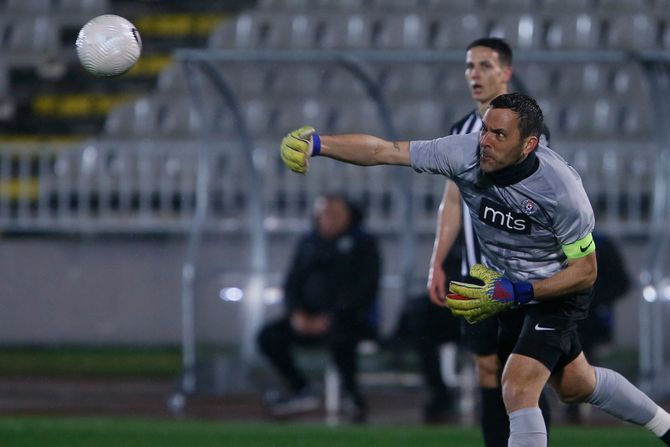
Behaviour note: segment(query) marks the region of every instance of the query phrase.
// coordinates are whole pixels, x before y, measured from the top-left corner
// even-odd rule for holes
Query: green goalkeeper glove
[[[470,271],[470,276],[481,280],[485,284],[479,285],[451,281],[449,288],[451,294],[447,296],[447,304],[454,315],[462,315],[470,324],[490,317],[518,304],[525,304],[533,299],[533,285],[529,282],[513,282],[499,273],[480,264],[475,264]]]
[[[314,128],[309,126],[305,126],[288,134],[282,141],[280,148],[281,159],[288,168],[295,172],[302,173],[306,173],[309,167],[308,157],[318,155],[320,151],[321,147],[320,139]]]

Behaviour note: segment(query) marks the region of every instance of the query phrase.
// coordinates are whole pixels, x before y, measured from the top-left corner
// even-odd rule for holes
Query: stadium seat
[[[317,35],[320,25],[319,18],[312,15],[304,15],[300,14],[292,17],[289,24],[287,41],[285,46],[292,49],[309,49],[315,47],[316,43]]]
[[[616,10],[617,15],[626,15],[637,12],[646,11],[653,7],[653,0],[598,0],[598,9],[604,13],[609,13]]]
[[[385,96],[403,98],[428,97],[433,95],[438,85],[440,73],[437,66],[425,64],[413,64],[409,65],[390,65],[383,70],[380,81]]]
[[[431,9],[426,6],[426,0],[371,0],[365,4],[372,10],[382,10],[394,13],[398,13],[398,12],[410,14],[411,13],[423,12]]]
[[[210,36],[209,46],[215,48],[311,48],[315,46],[315,40],[320,18],[318,15],[311,15],[290,13],[283,10],[274,12],[264,11],[242,14],[234,22],[225,22],[217,26]]]
[[[345,12],[350,11],[370,10],[374,10],[375,4],[375,0],[310,0],[310,7],[314,7],[313,4],[320,10],[337,10]],[[408,0],[409,4],[414,0]],[[398,0],[392,0],[397,2]]]
[[[374,40],[373,35],[379,28],[379,24],[375,16],[362,13],[354,14],[335,14],[331,15],[329,20],[323,22],[323,27],[317,37],[317,47],[327,49],[361,49],[370,48]]]
[[[648,14],[640,13],[631,15],[625,14],[620,14],[613,17],[609,23],[607,35],[605,43],[609,49],[628,50],[639,50],[656,48],[658,45],[656,40],[659,33],[659,29],[657,20]]]
[[[212,48],[254,48],[279,47],[287,43],[286,32],[290,15],[285,13],[244,13],[238,16],[236,20],[224,22],[217,26],[210,35],[207,45]]]
[[[541,96],[555,89],[556,83],[557,71],[562,71],[557,69],[554,65],[546,63],[535,63],[515,62],[514,77],[519,78],[523,85],[527,89],[527,93],[533,96]]]
[[[660,43],[659,41],[660,47],[660,49],[666,50],[670,50],[670,26],[666,26],[661,30]],[[669,13],[669,19],[670,17],[670,11]]]
[[[361,132],[376,135],[383,137],[388,137],[387,131],[382,122],[378,108],[371,100],[363,99],[356,101],[353,100],[333,103],[331,121],[331,125],[333,133],[357,133]]]
[[[610,85],[610,66],[602,64],[592,63],[588,64],[576,63],[564,63],[557,72],[559,75],[554,85],[548,87],[557,89],[561,94],[594,97],[604,94],[611,94]]]
[[[514,49],[531,49],[540,48],[542,41],[542,27],[533,14],[516,15],[502,14],[493,17],[491,29],[489,34],[494,37],[504,38]]]
[[[408,101],[404,101],[394,108],[394,118],[400,139],[427,139],[436,138],[447,134],[452,116],[448,113],[449,109],[445,102],[439,98],[432,99],[420,99]]]
[[[123,104],[112,109],[106,117],[103,129],[103,133],[106,138],[121,139],[134,137],[136,133],[135,130],[134,104]]]
[[[256,9],[263,11],[267,10],[274,11],[292,11],[306,9],[310,4],[309,0],[258,0],[256,3]]]
[[[10,79],[9,70],[4,61],[0,59],[0,98],[10,94]]]
[[[364,86],[360,80],[347,70],[330,64],[323,72],[322,81],[323,79],[321,95],[325,97],[336,99],[338,98],[357,97],[365,97],[367,94]]]
[[[177,138],[187,139],[198,135],[202,132],[206,132],[199,114],[195,109],[191,99],[187,97],[176,98],[171,95],[160,95],[155,98],[152,106],[154,115],[148,118],[154,120],[156,136],[160,138],[168,138],[172,139]],[[217,130],[221,130],[220,126]]]
[[[515,11],[515,13],[521,13],[532,12],[537,9],[537,0],[484,0],[483,4],[482,9],[489,10],[490,8],[495,9],[507,11]]]
[[[570,98],[571,103],[564,106],[562,120],[563,127],[562,129],[566,136],[578,139],[581,138],[591,138],[604,137],[615,139],[622,134],[621,123],[621,111],[617,102],[603,97],[596,99],[578,99]]]
[[[185,102],[188,98],[176,100],[173,96],[163,95],[154,95],[141,98],[130,104],[125,104],[115,108],[108,114],[104,128],[105,137],[118,139],[137,138],[161,138],[167,136],[174,136],[190,133],[187,129],[196,130],[196,114],[190,115],[192,108]]]
[[[595,7],[594,0],[542,0],[542,10],[547,12],[572,13],[576,13],[588,11],[592,11]]]
[[[189,86],[186,74],[182,65],[177,63],[168,66],[160,72],[157,81],[157,90],[163,93],[184,94],[189,94]]]
[[[549,49],[595,49],[599,48],[600,24],[597,17],[584,13],[577,14],[562,14],[552,16],[547,29],[545,46]]]
[[[281,135],[281,133],[277,131],[278,109],[277,105],[270,103],[264,99],[260,98],[258,99],[250,99],[241,103],[242,112],[246,121],[248,129],[254,137],[258,138]],[[233,120],[231,115],[227,113],[227,109],[222,109],[224,117],[228,116],[228,122],[227,126],[230,126],[231,131],[236,132],[236,124]]]
[[[655,0],[653,7],[653,15],[658,18],[667,21],[670,17],[670,2],[663,0]]]
[[[99,15],[112,12],[112,9],[109,0],[60,0],[52,7],[52,15],[57,22],[63,26],[70,26],[77,28],[89,20]]]
[[[332,66],[322,66],[318,64],[310,64],[309,66],[289,64],[283,64],[275,68],[275,77],[271,93],[274,97],[291,97],[302,96],[313,97],[322,93],[327,94],[324,88],[324,74],[327,70],[332,69]]]
[[[92,17],[99,14],[109,13],[111,4],[109,0],[59,0],[57,10],[58,14],[68,13],[80,15],[89,15]]]
[[[479,16],[472,14],[464,15],[448,15],[440,16],[436,22],[436,29],[434,35],[429,43],[429,48],[437,50],[462,50],[471,42],[476,39],[486,35],[486,31],[485,24]]]
[[[593,98],[601,96],[616,97],[644,100],[646,93],[643,86],[644,82],[640,69],[634,64],[623,65],[619,64],[591,63],[564,63],[558,71],[560,75],[552,87],[564,95],[579,95]]]
[[[44,14],[49,14],[51,12],[51,2],[43,0],[5,0],[4,11],[2,12],[10,15],[19,14],[29,16]]]
[[[562,109],[557,99],[542,95],[534,95],[543,113],[545,126],[549,129],[552,141],[563,139],[567,139],[569,136],[565,134],[561,125]]]
[[[643,138],[649,134],[655,125],[653,121],[654,118],[648,105],[644,103],[634,103],[623,100],[620,111],[620,127],[622,136],[636,140]]]
[[[258,0],[256,8],[260,10],[287,11],[300,11],[305,12],[310,11],[356,11],[374,9],[379,0]],[[402,3],[406,0],[393,0],[395,2]],[[406,1],[411,4],[411,0]]]
[[[452,13],[457,12],[461,13],[465,12],[470,13],[477,11],[479,4],[479,0],[427,0],[426,2],[425,11],[431,11],[437,13]]]
[[[9,70],[3,61],[0,61],[0,121],[9,121],[13,119],[16,107],[15,101],[11,95]]]
[[[60,49],[57,25],[53,22],[49,16],[34,16],[36,17],[12,18],[5,17],[0,23],[2,28],[1,38],[2,50],[7,52],[10,60],[14,58],[19,58],[39,62],[43,60],[45,56],[53,56],[59,53]]]
[[[465,68],[464,63],[460,62],[440,63],[436,75],[436,87],[432,95],[436,94],[446,99],[454,97],[459,97],[463,95],[469,95],[466,89],[467,85],[465,77]]]
[[[332,107],[327,103],[314,98],[305,98],[289,102],[285,102],[277,111],[276,135],[283,135],[303,125],[310,125],[322,132],[326,131],[332,134]]]
[[[650,94],[646,90],[646,85],[643,73],[638,65],[634,64],[630,64],[623,66],[618,66],[613,68],[610,76],[609,91],[621,97],[639,101],[646,101]]]
[[[427,47],[429,29],[427,16],[415,14],[396,14],[389,15],[383,19],[381,30],[374,43],[376,47],[383,49],[423,49]]]
[[[267,94],[272,91],[272,86],[274,82],[275,71],[270,65],[258,63],[258,64],[243,62],[223,62],[217,64],[218,74],[224,78],[228,83],[228,85],[240,99],[258,97]]]

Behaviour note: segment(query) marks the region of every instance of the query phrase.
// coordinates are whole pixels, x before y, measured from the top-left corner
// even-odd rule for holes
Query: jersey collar
[[[533,174],[539,167],[539,160],[534,151],[533,151],[520,163],[486,174],[482,172],[482,177],[486,177],[491,184],[501,187],[509,186],[519,182]]]

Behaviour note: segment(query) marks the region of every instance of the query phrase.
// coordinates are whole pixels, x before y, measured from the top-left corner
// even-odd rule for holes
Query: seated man
[[[356,381],[356,345],[362,339],[374,336],[373,318],[380,276],[380,259],[375,239],[362,229],[362,213],[350,202],[340,195],[328,195],[315,200],[315,228],[302,238],[298,245],[285,282],[284,292],[286,312],[282,318],[263,327],[258,336],[258,345],[260,350],[286,382],[289,394],[273,403],[272,412],[278,416],[315,409],[320,403],[309,387],[307,377],[297,369],[292,353],[294,345],[326,345],[338,370],[344,391],[354,408],[354,417],[362,418],[367,408]]]

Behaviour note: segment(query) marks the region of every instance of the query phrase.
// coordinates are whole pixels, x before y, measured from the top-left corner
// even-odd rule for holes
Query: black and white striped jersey
[[[461,248],[460,267],[461,275],[464,279],[467,276],[470,269],[475,263],[482,263],[481,252],[477,238],[475,236],[470,213],[467,212],[467,205],[461,200],[463,210],[462,215],[461,229],[458,238],[459,244]],[[481,118],[478,110],[476,109],[452,125],[449,135],[461,135],[480,131],[482,126]]]
[[[462,205],[463,209],[461,230],[458,239],[458,244],[461,248],[460,266],[461,276],[466,277],[471,267],[477,263],[483,263],[484,261],[474,230],[470,213],[466,212],[467,206],[463,200]],[[449,133],[451,135],[462,135],[474,132],[480,132],[482,125],[481,117],[477,108],[451,126]],[[540,139],[540,143],[548,146],[549,140],[549,132],[545,125],[543,133]]]

